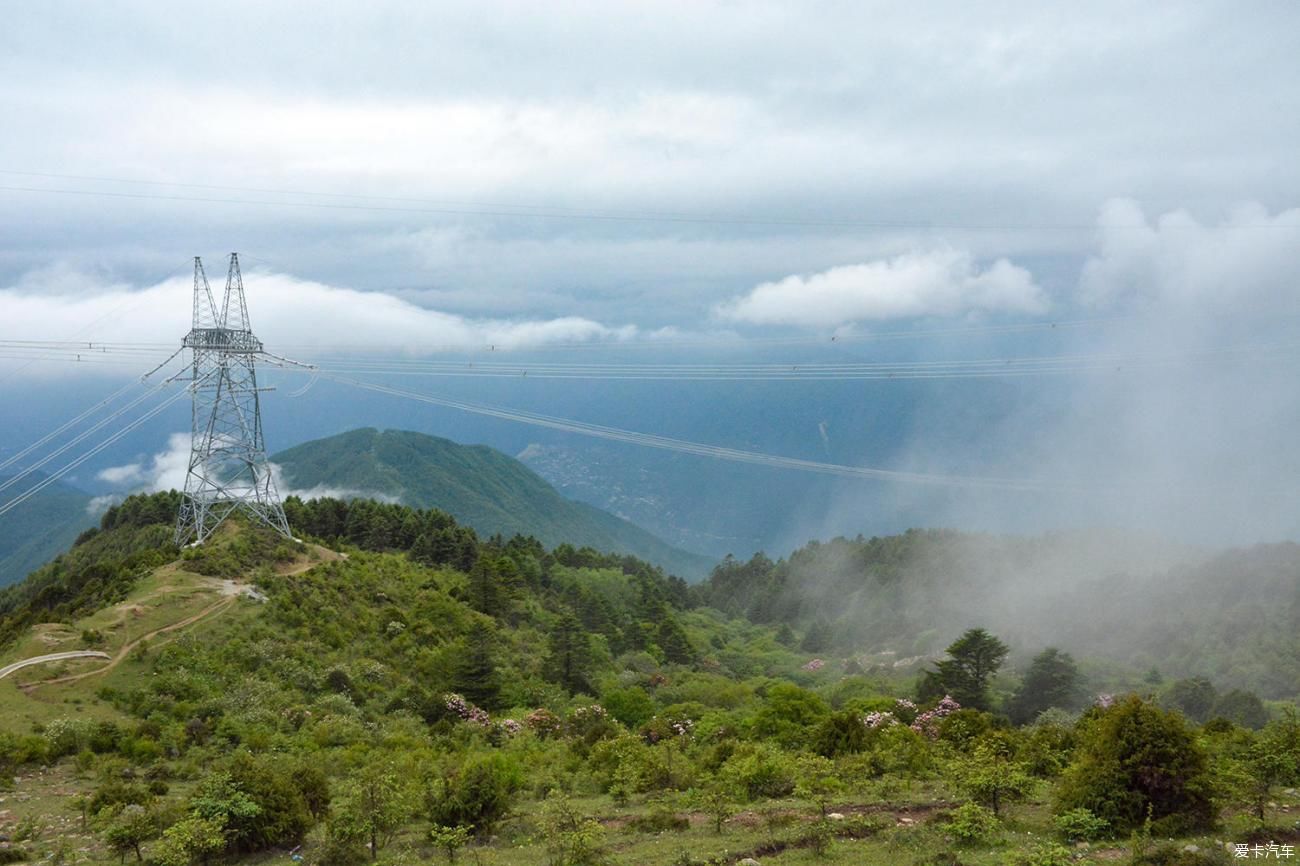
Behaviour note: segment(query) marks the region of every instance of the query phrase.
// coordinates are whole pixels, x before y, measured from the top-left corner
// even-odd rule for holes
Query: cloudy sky
[[[390,293],[422,307],[473,318],[585,318],[607,327],[791,325],[823,328],[843,323],[984,312],[1035,316],[1076,303],[1081,262],[1099,250],[1098,222],[1113,200],[1132,200],[1135,221],[1172,213],[1210,228],[1232,221],[1245,205],[1261,223],[1300,203],[1300,9],[1290,2],[1097,4],[1082,10],[1052,4],[646,3],[90,4],[53,1],[10,9],[0,40],[0,98],[9,131],[0,140],[0,287],[34,296],[148,287],[187,270],[188,256],[242,250],[252,265],[326,286]],[[40,335],[62,337],[78,318],[61,314]],[[1092,286],[1088,300],[1113,300],[1115,287]]]
[[[1125,322],[1090,343],[1091,352],[1180,351],[1295,339],[1300,255],[1300,6],[1293,2],[929,3],[624,2],[560,3],[86,3],[53,1],[8,9],[0,49],[0,338],[176,341],[188,326],[190,257],[200,253],[219,284],[226,251],[242,252],[257,331],[270,345],[529,346],[558,342],[856,333],[884,329],[1096,318]],[[1136,388],[1113,411],[1131,424],[1132,462],[1143,463],[1186,406],[1173,406],[1154,423],[1151,394]],[[1296,406],[1297,393],[1268,368],[1253,419]],[[1204,452],[1213,455],[1225,432],[1215,427]],[[69,375],[38,364],[27,375]]]

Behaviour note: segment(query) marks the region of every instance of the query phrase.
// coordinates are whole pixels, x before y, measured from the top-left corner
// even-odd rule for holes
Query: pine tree
[[[1008,646],[981,627],[969,630],[947,648],[948,658],[938,662],[935,669],[925,672],[920,689],[920,698],[927,700],[949,694],[964,707],[985,710],[989,709],[988,687],[992,678],[1000,668],[1009,651]]]
[[[550,635],[550,651],[546,667],[546,677],[572,693],[591,691],[588,677],[591,664],[591,653],[589,639],[576,617],[569,611],[560,617]]]
[[[495,660],[496,636],[491,626],[480,619],[474,623],[465,639],[465,650],[460,659],[456,669],[454,682],[456,690],[471,702],[489,710],[497,709],[499,705],[500,683]]]
[[[1074,710],[1081,698],[1081,678],[1076,664],[1070,655],[1050,646],[1034,658],[1021,685],[1009,702],[1008,713],[1014,723],[1020,725],[1030,723],[1043,711],[1052,707]]]

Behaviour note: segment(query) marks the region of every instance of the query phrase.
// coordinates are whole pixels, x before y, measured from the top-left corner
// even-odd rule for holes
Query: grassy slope
[[[700,579],[713,564],[708,558],[676,549],[631,523],[593,507],[563,498],[553,487],[513,458],[486,446],[467,446],[419,433],[365,428],[296,446],[271,458],[283,469],[286,481],[296,489],[325,488],[363,494],[397,497],[405,505],[444,510],[483,535],[533,535],[549,547],[564,543],[639,556],[687,579]]]

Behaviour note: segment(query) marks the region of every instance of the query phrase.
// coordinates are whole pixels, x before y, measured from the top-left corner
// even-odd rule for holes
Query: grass
[[[1002,838],[989,846],[961,846],[944,830],[948,794],[936,782],[916,786],[910,794],[884,802],[869,796],[850,797],[834,806],[846,819],[829,823],[835,838],[821,856],[809,843],[819,820],[810,804],[791,799],[752,804],[730,818],[719,835],[707,815],[683,809],[678,812],[690,820],[686,830],[651,833],[635,831],[632,820],[655,809],[653,798],[640,798],[620,807],[607,796],[574,797],[573,804],[604,827],[604,862],[610,866],[678,866],[736,862],[750,855],[766,866],[862,866],[868,864],[911,866],[1008,866],[1046,842],[1056,842],[1046,801],[1020,803],[1006,814]],[[45,860],[62,846],[72,863],[117,863],[93,831],[82,830],[73,797],[92,790],[99,780],[90,774],[78,774],[70,758],[52,767],[26,772],[18,778],[15,790],[0,792],[0,831],[13,837],[18,827],[37,828],[36,838],[19,843],[37,858]],[[541,836],[538,800],[526,800],[498,827],[492,837],[462,850],[456,862],[483,866],[533,866],[550,862]],[[391,862],[446,863],[445,855],[426,842],[427,822],[413,821],[385,852]],[[1177,850],[1190,843],[1226,866],[1232,859],[1224,849],[1225,842],[1245,841],[1243,816],[1230,815],[1215,834],[1172,840]],[[1127,838],[1070,848],[1072,863],[1115,866],[1131,861]],[[1300,796],[1278,792],[1277,806],[1269,822],[1283,830],[1300,814]],[[240,860],[248,864],[290,863],[283,850]],[[165,800],[179,804],[192,782],[174,782]],[[311,840],[322,832],[316,828],[305,851],[311,861]],[[1152,839],[1151,847],[1172,844],[1170,840]]]
[[[0,666],[34,656],[81,649],[99,650],[116,657],[135,641],[198,615],[230,597],[230,582],[185,571],[178,562],[160,567],[141,579],[127,599],[71,623],[40,623],[0,654]],[[0,716],[10,731],[29,730],[58,718],[76,715],[94,719],[124,720],[122,715],[96,697],[102,686],[137,680],[145,665],[127,654],[111,671],[65,683],[51,683],[26,690],[21,687],[56,678],[97,671],[107,665],[103,659],[94,658],[67,660],[27,667],[0,681]],[[252,615],[258,604],[239,598],[189,626],[148,638],[143,645],[152,650],[185,632],[201,632],[214,620]],[[311,549],[301,562],[286,566],[285,571],[298,571],[323,558],[336,558]],[[86,632],[97,632],[103,640],[88,645],[82,638]]]

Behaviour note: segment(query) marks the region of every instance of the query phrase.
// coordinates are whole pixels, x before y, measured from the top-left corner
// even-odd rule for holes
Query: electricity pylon
[[[255,364],[257,360],[287,361],[265,353],[262,343],[252,334],[237,255],[232,252],[222,306],[216,305],[199,257],[195,257],[192,329],[181,344],[192,353],[192,448],[175,534],[176,545],[202,544],[229,515],[239,509],[288,538],[292,538],[265,451]]]

